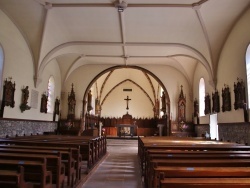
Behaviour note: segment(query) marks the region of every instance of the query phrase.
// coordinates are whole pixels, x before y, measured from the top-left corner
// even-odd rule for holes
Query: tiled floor
[[[140,170],[139,171],[138,156],[137,157],[138,150],[138,140],[131,140],[125,139],[121,140],[115,139],[108,139],[107,142],[108,155],[106,157],[93,173],[88,178],[82,187],[83,188],[142,188]]]

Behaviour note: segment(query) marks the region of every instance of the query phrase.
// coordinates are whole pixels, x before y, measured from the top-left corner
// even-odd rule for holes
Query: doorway
[[[219,140],[218,127],[218,125],[217,114],[211,114],[210,117],[210,135],[211,139],[214,139]]]

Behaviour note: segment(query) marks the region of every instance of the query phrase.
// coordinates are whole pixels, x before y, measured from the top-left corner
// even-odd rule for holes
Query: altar
[[[115,125],[117,129],[117,134],[119,137],[124,136],[124,137],[127,136],[131,136],[131,137],[135,136],[135,130],[137,127],[137,125],[127,124],[118,124],[116,125]]]

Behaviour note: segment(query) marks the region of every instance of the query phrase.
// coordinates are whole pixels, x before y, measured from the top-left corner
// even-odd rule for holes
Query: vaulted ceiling
[[[62,82],[66,80],[73,71],[79,67],[88,64],[97,64],[131,66],[137,66],[149,64],[154,65],[167,65],[175,68],[183,74],[190,85],[192,85],[194,70],[198,63],[203,64],[209,75],[212,81],[216,80],[216,72],[221,50],[231,29],[247,8],[248,10],[250,0],[127,0],[123,1],[105,0],[0,0],[0,7],[16,25],[24,37],[32,55],[35,69],[35,77],[38,79],[47,64],[53,60],[57,61],[62,71]],[[118,7],[125,9],[119,13]]]

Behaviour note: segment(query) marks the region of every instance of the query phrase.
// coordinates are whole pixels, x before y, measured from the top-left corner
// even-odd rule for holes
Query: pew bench
[[[28,183],[35,187],[38,186],[42,188],[52,188],[52,174],[49,170],[48,172],[46,166],[46,159],[44,158],[40,160],[29,161],[31,160],[21,160],[23,161],[18,160],[14,160],[0,159],[0,169],[3,170],[17,170],[21,164],[22,167],[23,165],[24,171],[24,181]]]
[[[24,170],[23,166],[18,166],[17,170],[0,170],[0,187],[17,188],[31,188],[33,187],[32,184],[28,183],[27,184],[24,180]]]
[[[78,171],[76,168],[77,165],[75,164],[78,162],[73,159],[72,150],[74,150],[74,148],[79,148],[79,145],[75,144],[64,143],[48,142],[47,140],[39,141],[41,142],[35,141],[24,141],[6,140],[4,141],[0,141],[1,142],[7,144],[17,145],[26,146],[36,146],[36,148],[39,148],[40,146],[45,147],[51,147],[49,148],[60,147],[67,148],[68,151],[61,151],[62,155],[62,162],[65,163],[65,167],[66,173],[68,180],[67,182],[69,186],[71,183],[71,185],[76,183],[76,172]],[[53,152],[53,149],[52,150]]]
[[[209,178],[205,177],[207,178],[164,178],[164,179],[160,181],[160,188],[218,188],[216,187],[223,188],[249,188],[250,186],[250,178]]]
[[[147,145],[144,145],[143,151],[141,156],[139,156],[141,169],[143,176],[145,173],[145,166],[146,156],[147,150],[157,149],[157,150],[161,149],[162,150],[170,150],[189,151],[250,151],[250,146],[241,145],[237,145],[233,144],[234,145],[215,144],[202,144],[184,145],[174,145],[156,144],[151,144]]]
[[[34,160],[40,160],[40,158],[46,158],[47,164],[47,170],[52,172],[52,183],[57,185],[55,186],[58,188],[59,188],[64,186],[65,170],[65,165],[62,163],[61,158],[61,154],[60,152],[54,153],[47,153],[39,152],[41,153],[35,152],[36,153],[27,151],[24,150],[20,151],[13,149],[2,150],[0,147],[0,159],[15,160],[21,160],[19,161],[27,160],[25,161],[29,160],[33,161]]]
[[[204,159],[208,160],[213,159],[250,159],[250,154],[229,154],[231,153],[225,154],[201,154],[198,152],[186,154],[184,150],[183,153],[175,154],[149,154],[146,156],[145,165],[145,174],[147,174],[147,169],[151,168],[150,167],[149,165],[152,160],[155,159],[161,159],[159,160],[166,159],[170,160],[173,159]]]
[[[20,145],[0,145],[0,152],[9,149],[14,149],[16,150],[10,152],[14,152],[23,151],[30,153],[44,153],[53,154],[59,152],[62,154],[62,159],[64,159],[65,167],[66,166],[68,166],[69,169],[71,167],[75,164],[71,161],[75,160],[76,162],[76,178],[80,179],[81,175],[81,170],[83,167],[83,163],[82,158],[80,154],[80,150],[77,148],[59,147],[41,146],[36,146],[36,150],[34,150],[34,146]],[[41,151],[41,150],[45,150],[46,151]],[[68,163],[66,159],[68,159]]]
[[[186,160],[182,159],[174,159],[176,160],[170,159],[171,160],[165,159],[153,159],[151,162],[150,167],[145,178],[145,184],[150,186],[154,182],[158,181],[159,179],[159,173],[165,168],[171,167],[172,168],[179,168],[184,167],[182,168],[197,167],[216,167],[220,168],[235,167],[235,168],[239,167],[239,168],[243,167],[250,166],[250,158],[249,160],[245,159],[227,159],[219,160],[213,159],[215,160],[197,159],[190,159]]]
[[[171,178],[216,178],[220,177],[229,178],[250,178],[250,167],[176,167],[172,167],[161,166],[154,168],[155,173],[156,171],[156,177],[155,177],[153,182],[153,186],[148,186],[151,187],[160,187],[160,179]]]

